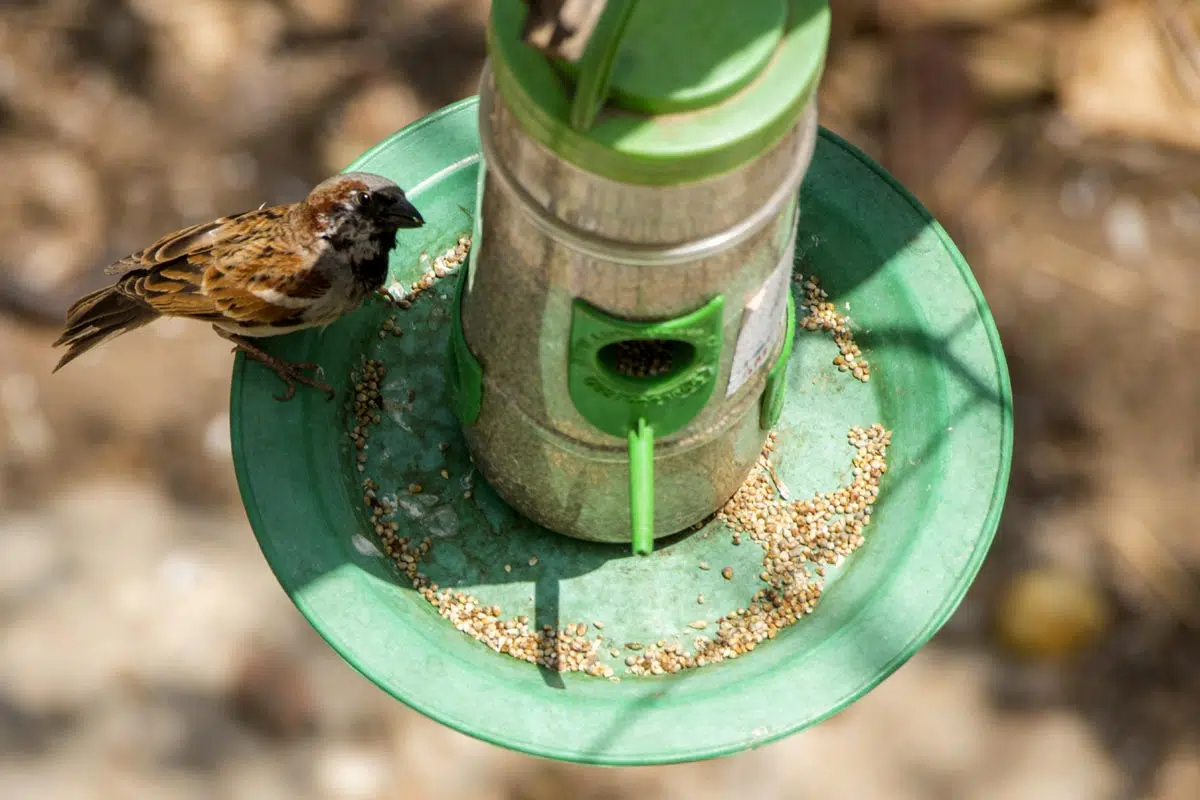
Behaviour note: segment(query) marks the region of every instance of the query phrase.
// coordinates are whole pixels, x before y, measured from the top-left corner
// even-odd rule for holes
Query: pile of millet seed
[[[863,532],[870,519],[882,476],[886,471],[886,453],[892,434],[877,424],[867,428],[852,428],[848,440],[856,448],[852,483],[831,493],[822,493],[809,500],[786,502],[779,495],[770,458],[775,449],[776,433],[771,433],[750,477],[717,515],[736,532],[747,535],[764,548],[763,571],[759,576],[768,586],[758,591],[749,605],[717,619],[715,637],[696,636],[691,653],[676,643],[659,642],[642,653],[625,658],[630,672],[637,675],[673,673],[738,657],[814,610],[821,595],[825,565],[835,565],[864,543]],[[699,620],[690,626],[699,630],[707,627],[707,621]]]
[[[828,294],[820,287],[818,278],[810,275],[803,283],[805,298],[800,305],[809,312],[798,323],[805,329],[811,331],[823,330],[832,333],[840,352],[833,361],[840,371],[848,372],[861,382],[868,382],[870,373],[870,366],[853,338],[847,318],[838,312],[834,304],[828,301]]]
[[[436,257],[431,265],[403,296],[394,298],[394,303],[401,308],[407,309],[412,306],[413,301],[432,286],[438,279],[455,271],[466,259],[470,249],[471,237],[467,234],[461,234],[455,245]]]

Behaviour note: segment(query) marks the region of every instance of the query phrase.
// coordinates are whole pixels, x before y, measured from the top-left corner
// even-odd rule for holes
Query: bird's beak
[[[423,226],[425,222],[422,216],[413,204],[405,198],[395,200],[387,212],[388,216],[402,228],[417,228]]]

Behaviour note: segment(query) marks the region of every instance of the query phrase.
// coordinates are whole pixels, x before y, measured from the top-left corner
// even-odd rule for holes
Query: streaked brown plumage
[[[304,375],[300,370],[320,368],[315,364],[285,362],[266,353],[248,340],[327,325],[358,307],[366,295],[380,290],[386,277],[388,253],[395,245],[397,229],[423,226],[423,219],[394,181],[361,171],[334,176],[315,187],[305,200],[295,204],[260,208],[177,231],[107,267],[106,273],[120,276],[112,285],[83,297],[68,310],[65,331],[53,345],[68,347],[54,371],[104,341],[166,316],[188,318],[211,323],[218,334],[235,343],[235,349],[273,369],[289,387],[281,401],[293,397],[296,381],[334,394],[329,386]]]

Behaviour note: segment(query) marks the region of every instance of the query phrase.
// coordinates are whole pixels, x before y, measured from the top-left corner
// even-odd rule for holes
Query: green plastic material
[[[582,93],[581,76],[589,75],[588,55],[593,44],[619,50],[619,58],[605,59],[612,71],[607,81],[607,99],[612,107],[651,115],[694,111],[722,102],[744,88],[767,66],[781,40],[788,13],[787,0],[758,0],[748,3],[732,3],[727,0],[647,0],[638,4],[623,34],[612,35],[600,24],[579,66],[565,61],[557,66],[576,81],[576,102]],[[632,0],[609,0],[604,14],[626,14]],[[586,131],[590,125],[575,128]]]
[[[447,362],[447,381],[450,402],[459,421],[466,425],[473,424],[478,417],[482,406],[483,376],[483,367],[471,351],[464,334],[461,321],[461,306],[463,291],[469,272],[468,267],[458,270],[455,295],[451,303],[451,319],[450,328],[451,342]]]
[[[641,322],[610,316],[578,299],[574,302],[567,387],[575,407],[585,419],[610,436],[627,438],[630,467],[630,504],[633,552],[646,556],[653,550],[653,436],[667,436],[686,426],[705,407],[716,386],[723,341],[723,297],[718,295],[697,310],[672,320]],[[622,373],[606,355],[615,346],[643,341],[667,343],[673,356],[672,369],[658,376],[634,377]]]
[[[786,324],[784,344],[768,374],[760,405],[760,427],[764,430],[769,430],[777,424],[782,411],[786,390],[787,369],[794,345],[796,322],[795,297],[789,293],[787,300]]]
[[[384,690],[430,717],[480,739],[540,756],[603,764],[650,764],[702,759],[758,747],[827,718],[863,695],[906,661],[951,615],[974,578],[997,528],[1010,467],[1012,428],[1010,386],[998,335],[971,272],[945,233],[914,198],[864,155],[824,130],[803,188],[796,270],[816,273],[840,310],[848,304],[858,342],[873,368],[865,385],[832,367],[836,346],[827,334],[797,330],[773,459],[780,477],[797,498],[832,489],[847,477],[853,452],[845,440],[848,427],[879,422],[894,430],[887,473],[864,546],[829,576],[817,611],[743,658],[679,675],[609,681],[576,674],[557,675],[493,652],[445,621],[377,550],[347,429],[352,426],[350,370],[368,356],[388,363],[381,423],[370,439],[366,471],[397,504],[401,535],[432,538],[425,574],[537,625],[602,620],[611,645],[695,636],[687,624],[744,606],[758,587],[762,552],[752,541],[735,548],[720,522],[659,543],[650,557],[634,557],[628,546],[591,544],[539,529],[509,510],[474,473],[446,392],[444,362],[449,352],[453,277],[437,283],[404,312],[378,299],[329,327],[263,342],[273,355],[322,363],[338,402],[303,387],[291,402],[277,403],[278,377],[240,355],[235,360],[230,407],[233,459],[248,518],[271,568],[302,614],[346,660]],[[410,285],[426,267],[419,254],[443,252],[464,232],[480,169],[474,99],[447,108],[390,137],[351,166],[381,173],[404,185],[428,222],[423,229],[403,232],[391,262],[391,279]],[[378,338],[378,326],[394,316],[405,335]],[[410,496],[404,488],[417,481],[425,490]],[[622,673],[624,654],[608,662]]]
[[[636,0],[608,0],[581,61],[578,72],[575,76],[575,88],[569,121],[573,130],[585,132],[592,126],[610,90],[612,71],[628,24],[637,5]],[[563,66],[571,64],[564,61]]]
[[[631,525],[632,529],[632,549],[635,555],[651,555],[654,543],[654,432],[644,419],[639,419],[635,428],[628,432]]]
[[[659,437],[669,436],[688,424],[706,405],[716,385],[723,342],[723,318],[724,298],[718,294],[696,310],[675,319],[649,322],[639,322],[611,316],[578,299],[574,303],[570,336],[570,363],[568,367],[568,389],[575,407],[585,419],[605,433],[623,439],[644,419]],[[613,345],[639,341],[669,342],[675,355],[670,372],[654,377],[630,377],[618,370],[605,356]]]
[[[570,162],[612,180],[642,185],[665,185],[701,180],[741,166],[767,151],[795,125],[814,96],[823,68],[830,27],[829,0],[786,0],[787,19],[780,29],[773,2],[700,4],[699,0],[648,0],[639,4],[629,25],[629,38],[613,66],[613,98],[630,108],[608,107],[583,131],[571,125],[576,89],[566,70],[577,68],[554,62],[519,40],[528,5],[522,0],[494,0],[488,31],[488,51],[496,85],[512,112],[529,135]],[[729,99],[691,111],[649,115],[635,109],[640,105],[654,108],[704,103],[724,97]],[[776,41],[765,68],[756,69],[771,41]],[[688,36],[698,36],[706,28],[686,59]],[[660,76],[651,76],[660,58],[664,59]],[[589,42],[589,51],[609,41]],[[650,27],[670,22],[666,29]]]

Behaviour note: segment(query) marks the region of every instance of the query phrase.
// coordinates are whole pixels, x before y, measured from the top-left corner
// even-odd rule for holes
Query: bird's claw
[[[235,340],[234,352],[240,351],[272,370],[287,386],[286,392],[281,395],[277,394],[272,396],[278,401],[285,402],[293,398],[296,392],[296,383],[301,383],[326,393],[330,402],[336,397],[336,391],[324,381],[325,375],[322,365],[315,362],[291,362],[268,354],[257,346],[239,338]],[[303,374],[302,370],[314,370],[319,378],[313,378]]]
[[[325,378],[322,365],[312,362],[286,362],[281,360],[277,363],[269,365],[287,385],[287,391],[282,395],[274,395],[275,399],[281,402],[286,402],[294,396],[296,391],[296,383],[301,383],[328,394],[328,400],[332,401],[336,395],[335,390],[321,379]],[[314,370],[320,378],[312,378],[303,374],[300,370]]]

